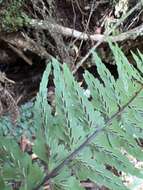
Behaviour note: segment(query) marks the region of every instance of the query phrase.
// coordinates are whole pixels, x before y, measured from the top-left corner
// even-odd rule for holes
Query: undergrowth
[[[73,76],[66,64],[62,65],[54,58],[48,63],[41,82],[39,91],[34,106],[30,104],[30,110],[23,107],[22,116],[17,127],[10,125],[7,118],[1,119],[0,128],[0,189],[7,190],[17,189],[22,190],[34,190],[43,189],[44,184],[48,181],[51,190],[80,190],[84,189],[81,185],[82,181],[90,180],[100,185],[103,185],[113,190],[127,190],[128,188],[122,181],[120,177],[113,174],[106,166],[110,166],[120,172],[143,178],[143,172],[136,168],[128,159],[128,155],[131,155],[138,160],[143,160],[143,152],[138,142],[143,136],[143,80],[142,76],[143,72],[143,56],[138,50],[138,55],[132,54],[135,61],[135,66],[131,65],[119,47],[116,45],[109,44],[116,62],[118,73],[118,80],[114,78],[95,52],[91,53],[93,62],[97,66],[97,70],[100,76],[100,80],[96,78],[86,70],[84,76],[87,88],[90,92],[90,98],[86,97],[85,91],[78,83]],[[33,161],[30,155],[26,152],[22,152],[17,142],[16,130],[19,136],[18,131],[23,132],[19,130],[30,131],[27,135],[34,134],[35,138],[34,144],[32,148],[33,153],[37,155],[37,159]],[[47,87],[50,74],[54,77],[55,92],[54,107],[49,104],[47,100]]]

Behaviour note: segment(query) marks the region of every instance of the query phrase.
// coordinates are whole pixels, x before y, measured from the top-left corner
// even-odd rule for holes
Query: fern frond
[[[75,189],[80,190],[84,189],[81,185],[80,181],[89,179],[97,184],[102,185],[114,190],[126,190],[128,189],[122,181],[120,177],[115,175],[106,168],[110,166],[118,171],[133,175],[143,179],[143,173],[130,162],[129,158],[130,154],[138,160],[143,160],[143,152],[138,142],[143,133],[143,109],[142,105],[143,97],[143,80],[142,75],[143,67],[142,62],[143,57],[141,53],[137,56],[133,54],[134,59],[137,62],[136,67],[130,64],[125,56],[118,46],[110,43],[110,47],[115,58],[119,77],[115,79],[99,58],[97,54],[93,52],[93,61],[95,62],[100,79],[96,78],[87,71],[85,71],[84,78],[91,95],[90,101],[86,96],[84,90],[77,82],[66,64],[62,65],[55,59],[52,59],[45,71],[40,85],[40,89],[36,100],[34,109],[35,133],[36,138],[32,150],[38,156],[38,160],[41,160],[40,164],[33,163],[28,155],[21,152],[15,141],[7,140],[3,136],[0,140],[0,150],[3,156],[0,161],[0,165],[2,169],[0,177],[0,182],[3,188],[7,188],[6,184],[10,185],[13,173],[16,177],[15,179],[21,181],[20,190],[39,190],[48,180],[54,190],[71,190]],[[47,100],[48,82],[50,74],[53,74],[55,90],[55,112],[53,113],[50,105]],[[14,148],[10,151],[10,142]],[[12,172],[14,166],[16,170]]]
[[[51,123],[51,108],[48,104],[47,99],[47,89],[48,79],[50,74],[51,68],[51,64],[48,64],[48,65],[43,75],[42,82],[41,80],[39,92],[36,99],[34,111],[34,115],[35,119],[34,121],[36,122],[35,126],[37,126],[39,128],[44,127],[42,126],[46,127],[47,125],[47,124]]]
[[[65,64],[63,67],[63,73],[60,69],[58,65],[59,64],[53,64],[54,68],[55,84],[56,88],[55,92],[57,109],[56,110],[58,116],[59,114],[60,118],[64,117],[63,120],[65,120],[65,125],[67,128],[66,132],[68,132],[68,138],[72,137],[71,140],[71,145],[73,144],[74,145],[80,142],[87,134],[94,125],[95,127],[95,123],[101,124],[102,125],[104,121],[101,117],[99,112],[95,111],[93,105],[90,103],[85,95],[83,90],[79,85],[74,79],[71,73]],[[97,122],[99,121],[100,123]],[[79,142],[77,141],[80,140]]]
[[[59,63],[54,59],[53,64],[55,89],[56,105],[56,112],[55,117],[60,119],[58,124],[64,135],[59,137],[59,139],[66,151],[65,158],[61,156],[57,161],[59,164],[43,179],[43,183],[48,179],[53,178],[53,183],[57,184],[56,179],[57,177],[59,180],[59,184],[62,184],[63,177],[61,169],[64,168],[63,173],[65,170],[66,179],[73,171],[77,179],[82,180],[90,179],[106,186],[112,189],[118,189],[120,190],[127,189],[122,183],[120,179],[107,170],[105,166],[109,165],[116,168],[118,171],[122,171],[143,178],[143,176],[139,169],[135,168],[129,160],[126,153],[130,154],[140,160],[143,158],[143,153],[136,140],[138,138],[136,130],[134,130],[134,125],[131,125],[129,131],[130,118],[138,118],[136,117],[131,117],[135,107],[133,105],[135,101],[141,101],[140,97],[142,93],[143,86],[137,83],[134,79],[141,80],[141,77],[137,70],[130,65],[119,48],[118,47],[114,47],[110,44],[112,50],[116,60],[119,76],[119,77],[116,81],[96,53],[93,53],[93,58],[97,67],[101,80],[95,79],[90,73],[86,71],[84,77],[91,94],[92,99],[90,102],[84,94],[84,91],[75,80],[71,73],[66,65],[63,65],[62,70],[59,65]],[[62,187],[64,190],[68,181],[67,179]],[[117,58],[119,54],[121,58]],[[124,70],[125,76],[123,73]],[[56,188],[60,189],[61,187]]]
[[[12,138],[6,139],[6,138],[1,136],[0,139],[0,148],[1,156],[0,163],[2,167],[1,174],[2,179],[0,185],[1,189],[3,186],[3,189],[10,189],[12,190],[11,185],[12,181],[16,181],[14,182],[17,183],[21,182],[21,189],[31,189],[35,186],[35,182],[37,185],[42,180],[43,176],[43,172],[39,166],[35,163],[33,164],[31,159],[30,156],[22,152],[17,144]]]
[[[89,179],[94,182],[100,185],[102,184],[103,185],[111,189],[124,190],[128,190],[128,188],[122,184],[121,180],[105,168],[105,166],[99,164],[99,163],[92,159],[89,159],[89,158],[85,160],[83,155],[82,159],[77,161],[80,162],[77,164],[75,169],[76,175],[80,180],[84,180]]]

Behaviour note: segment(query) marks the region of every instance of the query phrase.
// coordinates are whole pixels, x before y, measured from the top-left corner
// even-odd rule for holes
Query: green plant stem
[[[66,165],[70,163],[80,152],[82,150],[90,143],[93,141],[98,134],[99,133],[105,130],[106,127],[110,125],[113,120],[114,119],[122,113],[133,101],[139,94],[143,89],[143,85],[141,85],[141,88],[133,95],[129,101],[125,104],[116,112],[106,121],[104,126],[102,127],[95,126],[96,130],[90,135],[87,138],[80,146],[71,153],[56,167],[49,173],[45,176],[41,183],[36,186],[33,190],[37,190],[48,181],[48,180],[57,176],[62,168]]]

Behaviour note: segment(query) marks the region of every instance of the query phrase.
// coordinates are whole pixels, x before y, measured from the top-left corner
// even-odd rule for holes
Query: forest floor
[[[34,97],[37,92],[40,80],[46,64],[51,56],[56,57],[61,63],[66,62],[72,70],[79,81],[82,81],[82,75],[85,68],[92,72],[96,77],[96,66],[92,64],[90,54],[90,49],[94,47],[99,54],[105,64],[113,75],[116,76],[116,68],[107,42],[101,39],[109,33],[113,37],[112,41],[117,41],[120,46],[131,61],[130,51],[137,51],[138,48],[142,52],[142,45],[143,41],[141,36],[138,32],[140,26],[142,25],[143,15],[142,7],[140,6],[135,7],[139,1],[123,0],[125,1],[101,0],[97,1],[93,0],[52,0],[48,2],[45,0],[32,1],[32,0],[27,3],[22,4],[20,8],[30,18],[40,21],[48,21],[47,28],[28,26],[18,27],[16,28],[14,21],[9,22],[9,28],[1,31],[0,36],[0,71],[4,73],[9,80],[5,80],[7,87],[14,96],[19,104],[20,104]],[[1,3],[0,14],[9,10],[9,0],[8,3]],[[132,31],[134,35],[126,35]],[[125,18],[128,12],[131,12],[127,18]],[[111,28],[115,28],[113,32]]]

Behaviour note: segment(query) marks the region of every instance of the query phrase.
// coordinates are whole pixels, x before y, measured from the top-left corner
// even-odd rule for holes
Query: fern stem
[[[40,183],[32,190],[37,190],[48,181],[48,180],[57,176],[62,168],[70,162],[78,155],[80,151],[90,143],[93,141],[98,134],[99,133],[104,131],[106,127],[110,125],[113,120],[114,119],[121,114],[122,114],[122,113],[133,101],[139,94],[143,89],[143,85],[141,85],[140,89],[133,95],[129,101],[125,104],[116,112],[106,121],[103,127],[99,127],[97,126],[95,127],[96,129],[92,134],[88,136],[84,142],[76,149],[71,153],[56,167],[49,173],[45,176],[41,183]]]

